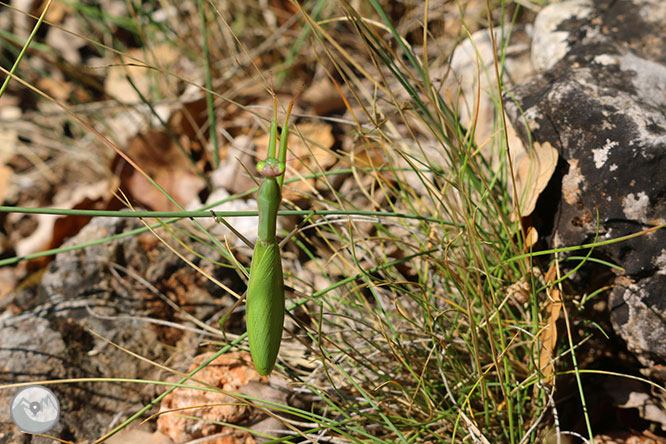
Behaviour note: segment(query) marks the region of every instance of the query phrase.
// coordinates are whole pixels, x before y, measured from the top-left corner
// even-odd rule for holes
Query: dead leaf
[[[538,198],[546,187],[555,170],[558,159],[558,151],[547,142],[541,144],[534,142],[532,151],[526,156],[521,159],[516,170],[516,181],[517,193],[520,204],[520,215],[523,217],[530,215],[534,210]],[[514,208],[518,207],[514,201]]]
[[[60,101],[66,101],[69,97],[73,89],[72,85],[69,82],[59,81],[49,77],[43,77],[39,79],[38,78],[36,86],[41,90],[45,92]]]
[[[190,160],[166,131],[153,129],[143,132],[132,139],[129,146],[128,155],[157,183],[171,196],[183,206],[198,198],[198,194],[205,186],[205,182],[196,172]],[[128,165],[120,157],[115,158],[112,168],[121,179],[121,187],[140,203],[156,211],[175,211],[179,208],[174,204],[157,188],[141,174]],[[182,145],[193,150],[188,144],[190,140],[184,137],[180,139]]]
[[[0,104],[0,119],[4,120],[8,124],[0,127],[0,202],[3,202],[8,193],[13,171],[6,163],[14,156],[17,149],[18,141],[18,132],[16,128],[12,123],[20,119],[22,114],[20,108],[9,104]]]
[[[137,90],[145,97],[151,97],[151,87],[158,86],[163,94],[169,93],[164,89],[169,88],[170,83],[159,82],[156,86],[151,79],[153,71],[134,61],[128,58],[122,59],[118,57],[108,69],[104,82],[104,89],[106,93],[125,103],[141,103],[142,100]],[[148,54],[156,60],[149,60],[147,65],[156,65],[166,69],[178,60],[180,54],[175,46],[170,43],[157,44]],[[145,60],[147,52],[142,48],[132,49],[126,52],[126,56],[140,60]],[[131,78],[131,83],[127,78]]]
[[[7,295],[16,288],[16,285],[18,282],[17,274],[15,269],[11,267],[4,267],[0,269],[0,306],[6,307],[6,301],[4,300]]]
[[[360,168],[377,168],[386,166],[387,160],[383,146],[379,143],[365,138],[361,143],[360,139],[358,144],[354,145],[350,151],[350,156],[351,158],[349,162],[352,165],[356,165]]]
[[[300,100],[309,105],[312,109],[311,111],[316,115],[326,115],[344,110],[345,108],[345,103],[338,90],[328,77],[322,77],[321,79],[312,82],[308,88],[303,93]]]
[[[12,169],[4,165],[0,165],[0,202],[3,202],[7,194],[9,187],[10,182],[13,175]]]
[[[245,192],[256,185],[251,176],[252,157],[251,153],[256,150],[254,143],[250,137],[246,135],[240,135],[233,140],[224,150],[226,152],[225,159],[216,170],[211,173],[210,178],[213,185],[214,189],[223,188],[232,194],[239,194]]]
[[[21,232],[14,232],[11,240],[19,256],[24,256],[35,252],[58,247],[68,238],[78,233],[90,220],[90,216],[57,216],[41,214],[35,215],[36,227],[27,237],[21,238]],[[64,188],[54,196],[54,207],[70,209],[85,209],[102,210],[119,208],[109,206],[113,198],[112,194],[113,184],[106,180],[102,180],[95,184],[76,185],[72,187]],[[39,269],[46,265],[53,257],[49,256],[30,260],[30,268]],[[23,217],[19,214],[15,214],[16,218]]]
[[[507,296],[512,299],[517,303],[521,305],[529,301],[530,295],[530,286],[528,282],[524,278],[519,281],[514,283],[507,288]]]
[[[553,364],[554,353],[557,341],[557,328],[556,324],[561,312],[562,306],[562,301],[560,291],[555,288],[551,288],[546,307],[547,316],[546,325],[541,333],[541,347],[539,364],[542,374],[546,377],[545,382],[552,384]],[[554,263],[546,274],[545,279],[546,283],[554,282],[556,267]]]
[[[525,238],[525,243],[524,247],[525,251],[529,251],[532,246],[538,241],[538,233],[536,229],[532,226],[528,227],[527,232]]]

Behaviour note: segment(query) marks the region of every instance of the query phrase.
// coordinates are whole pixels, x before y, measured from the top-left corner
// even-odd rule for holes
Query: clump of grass
[[[330,226],[340,246],[333,253],[348,254],[350,265],[360,272],[353,288],[327,296],[311,314],[310,336],[322,353],[320,376],[307,386],[332,385],[338,394],[330,399],[340,412],[360,412],[354,420],[375,431],[382,440],[410,442],[439,439],[447,441],[469,435],[492,442],[519,442],[548,406],[548,387],[539,385],[538,352],[539,310],[519,310],[507,298],[505,288],[527,276],[528,262],[510,262],[511,257],[521,251],[519,225],[511,220],[511,197],[507,189],[508,163],[501,163],[499,171],[492,171],[485,159],[480,158],[467,129],[462,127],[443,93],[434,88],[427,64],[398,32],[381,5],[371,1],[375,14],[364,16],[346,4],[342,23],[360,39],[356,52],[340,47],[325,26],[309,21],[330,65],[352,90],[356,104],[367,112],[356,121],[359,149],[380,146],[383,159],[372,172],[372,188],[383,191],[380,206],[429,217],[417,224],[402,222],[394,227],[382,222],[369,231],[351,221],[348,226]],[[370,272],[362,272],[374,264],[392,264]],[[373,64],[359,62],[359,52]],[[380,123],[374,119],[377,115],[390,116]],[[504,150],[501,133],[495,143]],[[376,198],[359,206],[376,204]]]

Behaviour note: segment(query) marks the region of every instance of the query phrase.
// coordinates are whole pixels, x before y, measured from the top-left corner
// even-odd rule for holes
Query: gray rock
[[[621,0],[616,2],[582,1],[556,3],[544,9],[536,19],[532,47],[532,61],[541,73],[512,91],[512,98],[505,97],[506,111],[524,142],[528,140],[528,132],[538,143],[549,142],[560,151],[560,161],[549,187],[539,200],[533,222],[551,247],[580,244],[593,241],[598,230],[600,240],[612,239],[654,227],[666,221],[666,53],[666,2],[659,0]],[[666,362],[666,230],[657,230],[631,240],[596,248],[595,254],[621,265],[627,271],[611,293],[610,304],[614,328],[626,340],[629,347],[647,366]]]
[[[641,279],[636,282],[625,279],[617,279],[613,295],[612,318],[617,330],[626,339],[629,349],[643,357],[643,359],[657,362],[662,361],[666,353],[666,323],[663,316],[666,311],[666,299],[662,291],[666,286],[666,274],[659,272],[649,278]],[[657,372],[654,376],[663,377],[666,373],[665,369],[657,367],[650,370]]]

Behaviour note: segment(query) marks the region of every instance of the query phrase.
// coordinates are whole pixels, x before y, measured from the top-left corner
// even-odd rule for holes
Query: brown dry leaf
[[[546,308],[547,314],[547,318],[546,325],[542,331],[541,336],[541,347],[539,363],[539,367],[546,378],[545,382],[552,384],[553,366],[552,362],[557,341],[557,328],[556,324],[561,312],[562,306],[562,301],[559,289],[553,288],[550,292]],[[546,274],[545,279],[546,283],[552,282],[555,277],[556,266],[554,263]]]
[[[140,132],[129,139],[127,154],[138,166],[183,207],[199,202],[199,194],[206,186],[206,182],[201,173],[208,168],[208,155],[205,149],[208,135],[203,129],[207,122],[206,103],[205,98],[199,98],[182,104],[170,114],[167,123],[170,130],[152,128]],[[112,170],[120,179],[122,191],[139,204],[158,211],[175,211],[179,208],[142,174],[136,171],[119,156],[116,156],[111,166]]]
[[[36,216],[37,227],[29,236],[22,238],[13,237],[12,242],[15,246],[18,255],[22,256],[49,248],[58,247],[64,239],[74,235],[91,220],[89,216],[57,216],[41,214]],[[112,197],[111,191],[113,186],[105,179],[95,184],[78,185],[60,190],[54,198],[54,207],[68,209],[107,209]],[[13,217],[20,218],[21,214],[17,214]],[[49,261],[48,257],[41,260]],[[20,236],[19,232],[14,236]]]
[[[184,206],[198,198],[198,194],[206,185],[204,179],[198,175],[190,160],[166,131],[158,130],[148,130],[136,136],[130,141],[128,155],[156,182],[179,203]],[[121,179],[121,185],[124,191],[130,193],[132,197],[142,204],[156,211],[175,211],[179,209],[167,197],[141,174],[128,165],[120,158],[116,156],[112,168]],[[197,142],[192,142],[188,137],[180,137],[181,145],[191,152],[202,151]]]
[[[320,171],[325,170],[336,162],[337,158],[330,150],[334,142],[331,125],[319,123],[305,123],[297,125],[290,133],[289,144],[290,152],[287,159],[287,177],[292,177],[309,174],[313,171]],[[283,192],[283,198],[287,200],[295,200],[311,192],[315,179],[307,179],[285,185]],[[269,135],[264,134],[254,140],[257,146],[257,160],[262,160],[266,157]]]
[[[6,301],[3,299],[8,295],[15,289],[18,282],[16,271],[14,268],[4,267],[0,269],[0,306],[6,307]]]
[[[531,283],[534,278],[538,283],[542,281],[543,277],[539,268],[533,266],[531,274],[526,274],[518,281],[510,285],[506,290],[507,296],[519,304],[523,304],[529,301],[531,294]]]
[[[359,143],[351,147],[350,154],[350,164],[357,165],[361,168],[367,168],[371,167],[376,168],[386,166],[387,160],[383,146],[379,143],[365,138],[362,142],[359,139]]]
[[[526,156],[521,159],[516,170],[516,182],[517,192],[520,203],[520,213],[523,218],[529,215],[534,211],[538,197],[546,187],[555,170],[558,159],[558,151],[547,142],[541,144],[534,142],[532,151],[529,156]]]
[[[521,305],[529,301],[530,295],[530,286],[528,282],[524,278],[519,281],[512,284],[507,288],[507,296],[512,299],[517,303]]]
[[[72,84],[63,81],[59,81],[49,77],[43,77],[38,80],[36,86],[41,90],[48,94],[54,98],[60,101],[66,101],[69,97],[73,90]]]
[[[151,80],[152,70],[147,68],[136,62],[128,58],[124,59],[117,58],[108,69],[104,82],[104,89],[106,93],[125,103],[141,103],[142,100],[136,90],[137,90],[145,97],[150,97]],[[152,65],[156,64],[162,67],[167,67],[177,61],[181,55],[173,44],[157,44],[150,52],[150,55],[155,57],[155,61],[148,61],[146,65]],[[127,50],[126,55],[135,59],[144,60],[146,56],[144,49],[139,48]],[[169,84],[158,85],[164,88],[168,88]],[[132,84],[127,79],[128,75],[132,79]],[[162,91],[164,94],[168,91]]]
[[[338,90],[328,77],[324,77],[311,83],[310,85],[303,93],[300,100],[304,103],[308,104],[312,109],[312,113],[316,115],[326,115],[344,110],[346,105]]]
[[[18,141],[18,132],[16,128],[12,123],[19,120],[22,115],[21,108],[11,105],[9,100],[6,100],[7,103],[0,103],[0,118],[8,124],[0,127],[0,202],[3,202],[8,193],[13,174],[13,170],[7,165],[7,161],[13,157],[17,149]]]
[[[215,189],[222,188],[233,194],[240,194],[255,186],[255,182],[246,169],[252,162],[252,152],[256,151],[256,147],[250,137],[246,135],[240,135],[233,140],[231,144],[226,145],[221,151],[224,152],[224,160],[217,169],[210,174],[211,181]]]

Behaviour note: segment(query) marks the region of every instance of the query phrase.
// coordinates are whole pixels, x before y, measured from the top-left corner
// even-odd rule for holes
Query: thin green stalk
[[[208,42],[207,23],[204,4],[203,0],[198,0],[198,7],[200,11],[200,18],[202,27],[203,47],[205,67],[205,74],[206,90],[213,91],[210,57]],[[209,127],[210,140],[212,141],[213,149],[213,160],[214,168],[217,169],[220,163],[220,151],[219,142],[217,134],[213,95],[207,92],[206,93],[206,97]]]
[[[528,258],[565,252],[583,250],[608,245],[633,239],[650,233],[662,229],[666,228],[666,222],[641,231],[633,233],[613,239],[568,247],[560,247],[553,249],[543,250],[517,255],[507,259],[503,263],[497,266],[502,266],[508,263]]]
[[[566,307],[563,307],[564,316],[566,325],[567,337],[569,345],[571,358],[574,369],[574,373],[577,384],[580,399],[586,426],[589,438],[589,443],[594,444],[594,436],[592,430],[591,424],[584,391],[578,365],[571,332],[571,327]]]
[[[135,218],[209,218],[213,216],[210,210],[180,211],[132,211],[92,210],[72,209],[38,208],[0,206],[0,213],[44,214],[49,215],[102,217]],[[286,216],[330,216],[334,215],[343,216],[356,216],[411,219],[434,223],[443,223],[438,219],[433,217],[402,213],[375,211],[347,210],[281,210],[277,215]],[[256,217],[258,213],[255,209],[246,211],[215,211],[214,216],[220,217]],[[460,225],[444,221],[445,226],[461,227]]]
[[[0,87],[0,96],[1,98],[5,91],[8,86],[13,74],[14,74],[25,54],[27,50],[40,28],[42,23],[50,8],[53,0],[48,0],[39,18],[23,47],[17,57],[13,65],[9,71],[10,76],[9,74],[5,79],[3,83]]]

